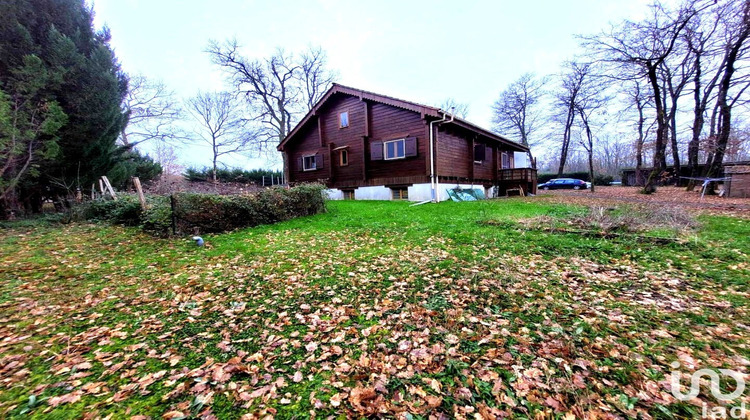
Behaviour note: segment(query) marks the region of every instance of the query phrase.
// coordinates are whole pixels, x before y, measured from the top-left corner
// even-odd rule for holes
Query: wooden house
[[[489,195],[505,195],[508,190],[536,193],[536,169],[514,167],[514,152],[528,152],[525,146],[451,115],[444,110],[362,90],[334,84],[320,100],[278,146],[284,157],[286,171],[285,175],[290,184],[309,182],[322,182],[329,188],[329,196],[334,199],[402,199],[414,201],[439,201],[447,199],[447,190],[455,187],[482,189]]]

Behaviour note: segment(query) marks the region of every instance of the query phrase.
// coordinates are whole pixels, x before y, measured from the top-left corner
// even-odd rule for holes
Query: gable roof
[[[385,95],[333,83],[331,87],[305,116],[283,140],[277,147],[277,150],[283,151],[284,147],[308,122],[311,119],[318,114],[319,109],[335,94],[341,93],[384,104],[404,109],[418,113],[424,118],[431,117],[438,119],[449,113],[439,108],[408,101]],[[453,121],[447,121],[443,124],[453,124],[481,135],[490,139],[508,145],[521,151],[528,151],[527,147],[498,134],[489,131],[465,120],[454,116]]]

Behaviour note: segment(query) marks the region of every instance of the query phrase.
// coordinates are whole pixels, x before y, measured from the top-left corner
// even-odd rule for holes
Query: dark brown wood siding
[[[339,94],[333,96],[320,111],[321,127],[325,144],[330,146],[331,154],[330,159],[333,163],[332,170],[332,179],[345,184],[354,184],[363,179],[363,162],[364,152],[362,139],[365,134],[365,119],[364,102],[355,97]],[[340,165],[340,151],[335,149],[345,147],[348,154],[348,165],[344,166]],[[344,112],[348,112],[349,126],[344,128],[340,128],[340,114]]]
[[[289,157],[290,179],[291,182],[315,182],[319,180],[328,178],[328,166],[331,160],[326,156],[328,147],[321,147],[318,129],[317,120],[313,120],[298,133],[299,139],[298,141],[288,146],[287,151]],[[323,154],[323,168],[319,168],[313,171],[304,171],[300,161],[301,156]]]
[[[473,151],[471,148],[471,141],[464,137],[461,132],[450,128],[445,128],[441,127],[438,131],[437,136],[437,174],[441,177],[453,177],[467,179],[471,178],[471,166],[473,163]]]
[[[479,180],[492,181],[494,176],[493,160],[494,156],[494,151],[495,147],[493,147],[486,143],[478,142],[474,143],[485,149],[485,159],[479,163],[475,162],[473,163],[474,167],[474,179]]]
[[[428,151],[428,141],[426,137],[425,122],[418,113],[379,103],[371,103],[370,108],[370,127],[371,133],[368,146],[374,142],[380,142],[409,137],[416,137],[417,145],[417,156],[394,160],[368,161],[367,174],[368,179],[403,177],[427,177],[426,162]]]
[[[429,182],[429,131],[427,122],[420,113],[342,93],[336,93],[327,100],[285,146],[290,170],[289,181],[293,183],[323,181],[330,187],[340,188],[379,185],[397,185]],[[512,162],[513,152],[492,138],[465,127],[448,123],[437,128],[436,160],[436,170],[442,182],[474,182],[488,184],[497,179],[497,171],[501,166],[501,151],[507,151]],[[416,138],[416,156],[393,160],[373,159],[372,145],[403,138]],[[322,155],[323,167],[312,171],[303,171],[299,159],[306,155]],[[474,145],[484,145],[486,157],[479,164],[474,161]],[[339,119],[342,112],[348,112],[349,127],[341,128]],[[341,165],[339,158],[341,149],[348,150],[348,165]]]

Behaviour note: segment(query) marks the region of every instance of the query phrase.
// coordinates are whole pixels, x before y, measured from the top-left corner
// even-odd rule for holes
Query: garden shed
[[[724,171],[726,176],[731,178],[731,180],[725,183],[725,187],[728,197],[739,198],[746,198],[750,197],[750,164],[746,165],[739,165],[725,166]]]

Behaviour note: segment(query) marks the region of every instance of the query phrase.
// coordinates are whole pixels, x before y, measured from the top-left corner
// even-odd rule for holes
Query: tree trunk
[[[656,183],[662,175],[666,165],[666,159],[665,152],[669,126],[666,121],[666,116],[660,99],[661,95],[655,65],[649,63],[648,68],[648,75],[654,94],[657,119],[657,129],[653,161],[653,168],[647,179],[643,189],[643,193],[648,194],[656,192]]]
[[[644,130],[645,117],[644,116],[643,106],[639,103],[637,106],[639,114],[638,127],[638,140],[636,146],[636,170],[635,174],[636,180],[636,185],[643,185],[644,183],[643,177],[641,171],[643,164],[643,147],[645,139]]]
[[[572,124],[573,124],[575,112],[572,105],[570,105],[568,110],[568,114],[566,120],[562,148],[560,158],[560,162],[558,172],[558,178],[562,177],[564,172],[564,168],[566,163],[570,140]]]
[[[719,108],[719,129],[712,161],[708,164],[707,177],[713,177],[717,176],[722,172],[723,160],[731,129],[731,107],[727,100],[728,92],[732,76],[735,70],[734,65],[737,55],[742,43],[741,39],[735,46],[729,56],[725,72],[720,85],[719,90],[717,103]]]
[[[214,140],[213,152],[213,156],[212,177],[212,181],[215,185],[217,182],[217,166],[218,152],[216,144],[216,140]]]
[[[669,121],[670,125],[671,143],[673,162],[674,172],[676,180],[675,179],[676,185],[680,185],[681,168],[678,143],[677,136],[677,131],[676,114],[677,108],[676,97],[672,103],[672,107],[670,110]]]
[[[588,145],[584,148],[587,150],[588,158],[589,179],[591,184],[591,193],[595,192],[594,178],[593,161],[593,153],[594,149],[593,142],[593,136],[590,127],[588,118],[584,114],[581,109],[580,114],[585,129]]]
[[[712,160],[707,165],[707,177],[716,177],[722,172],[723,166],[723,160],[731,129],[731,105],[727,102],[728,91],[730,87],[733,74],[735,70],[734,64],[745,40],[750,36],[750,23],[748,18],[750,14],[750,7],[746,2],[744,11],[743,25],[737,39],[736,43],[732,46],[727,55],[725,70],[719,85],[717,104],[719,111],[719,129]],[[712,193],[714,188],[709,188]]]
[[[700,141],[700,137],[704,123],[704,110],[705,106],[701,98],[701,73],[700,54],[696,54],[694,82],[694,123],[692,129],[692,136],[688,146],[688,155],[689,177],[694,178],[698,176],[698,158]],[[693,191],[697,183],[695,179],[689,179],[686,190]]]
[[[593,163],[593,148],[590,148],[588,152],[589,175],[589,176],[591,184],[591,190],[590,188],[591,194],[595,192],[594,174]]]

